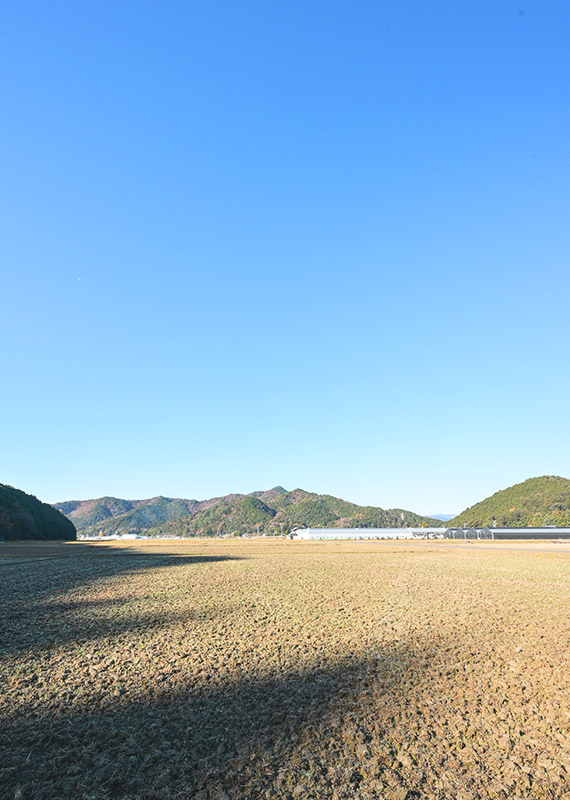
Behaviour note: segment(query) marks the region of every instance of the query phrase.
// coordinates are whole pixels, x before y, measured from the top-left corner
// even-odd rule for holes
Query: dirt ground
[[[570,546],[545,543],[518,543],[209,541],[119,543],[5,544],[0,546],[0,798],[12,800],[137,800],[236,800],[244,798],[347,798],[399,800],[418,798],[563,798],[570,799]]]

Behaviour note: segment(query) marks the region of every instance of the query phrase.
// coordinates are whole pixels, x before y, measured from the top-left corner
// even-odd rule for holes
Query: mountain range
[[[139,500],[129,500],[107,497],[83,501],[69,501],[54,504],[55,508],[67,516],[81,534],[88,535],[123,533],[136,533],[148,535],[196,536],[237,535],[256,532],[270,534],[285,532],[296,526],[319,527],[378,527],[437,526],[441,524],[439,520],[419,515],[403,509],[384,509],[372,506],[361,506],[332,496],[313,493],[300,489],[288,491],[278,486],[266,491],[259,491],[248,494],[231,494],[202,501],[162,497]]]
[[[128,500],[110,497],[57,503],[51,506],[11,486],[0,484],[0,539],[75,539],[75,529],[86,535],[122,533],[137,533],[158,536],[205,536],[250,534],[256,532],[268,534],[284,533],[295,527],[375,527],[442,526],[442,517],[426,517],[398,508],[387,509],[371,506],[361,506],[332,496],[313,493],[300,489],[289,491],[280,486],[248,494],[231,494],[202,501],[160,497],[141,500]],[[500,527],[551,526],[570,526],[570,480],[557,476],[541,476],[527,480],[496,493],[443,523],[449,527],[462,526],[475,527],[496,525]]]
[[[82,534],[92,535],[130,532],[149,535],[196,536],[236,535],[256,532],[268,534],[287,532],[296,526],[319,527],[358,527],[457,526],[503,526],[510,527],[570,525],[570,480],[557,476],[541,476],[527,480],[496,493],[452,518],[448,515],[427,517],[397,508],[387,509],[371,506],[362,506],[328,495],[314,493],[299,489],[288,491],[280,486],[247,494],[231,494],[204,500],[158,497],[142,500],[129,500],[107,497],[83,501],[71,501],[55,504],[55,508],[64,513]]]

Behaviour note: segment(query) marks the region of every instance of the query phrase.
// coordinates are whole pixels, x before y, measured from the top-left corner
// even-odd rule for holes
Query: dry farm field
[[[420,798],[570,798],[570,549],[565,545],[503,546],[499,543],[321,542],[200,540],[102,544],[0,545],[2,620],[0,634],[0,796],[3,800],[122,799],[236,800],[240,798],[383,798],[393,800]]]

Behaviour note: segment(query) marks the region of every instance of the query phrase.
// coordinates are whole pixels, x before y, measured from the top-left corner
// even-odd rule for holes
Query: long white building
[[[509,539],[546,539],[550,540],[559,539],[570,539],[570,528],[557,527],[497,528],[480,527],[476,528],[457,528],[435,527],[425,528],[417,527],[411,528],[300,528],[293,530],[288,537],[295,540],[350,540],[435,538],[458,539],[488,539],[492,540]]]
[[[354,539],[358,540],[373,539],[410,539],[420,536],[425,536],[429,534],[444,535],[446,527],[436,528],[307,528],[297,529],[291,532],[290,538],[306,540],[339,540]]]

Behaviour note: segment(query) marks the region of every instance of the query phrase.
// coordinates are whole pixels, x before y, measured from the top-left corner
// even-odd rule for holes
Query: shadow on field
[[[42,544],[32,550],[21,551],[0,565],[0,603],[29,596],[39,601],[46,595],[67,592],[94,581],[127,573],[132,574],[140,570],[188,564],[210,563],[219,561],[236,560],[233,556],[176,555],[148,552],[140,552],[130,548],[111,547],[95,544],[74,543],[54,547]],[[0,558],[5,552],[7,543],[0,545]]]
[[[98,708],[57,708],[41,716],[21,717],[7,721],[0,735],[0,744],[4,749],[4,774],[11,797],[32,800],[43,798],[89,798],[217,800],[249,798],[334,797],[337,786],[350,793],[337,796],[357,797],[368,772],[373,780],[396,756],[387,751],[385,764],[370,759],[369,744],[378,754],[378,744],[393,723],[393,708],[406,706],[408,688],[427,671],[438,648],[432,643],[415,641],[389,645],[367,656],[339,657],[309,668],[231,684],[215,679],[209,684],[184,683],[169,687],[149,686],[145,697],[110,697]],[[304,783],[312,787],[307,795]]]
[[[61,557],[53,555],[31,559],[15,557],[11,562],[0,565],[0,606],[3,610],[4,623],[0,628],[0,654],[70,642],[80,642],[143,628],[150,629],[177,621],[164,602],[153,612],[141,612],[135,607],[127,607],[128,596],[123,598],[104,598],[97,601],[81,596],[81,590],[92,591],[100,583],[103,590],[107,579],[124,576],[126,588],[129,578],[142,571],[166,567],[206,564],[236,559],[232,557],[195,555],[182,556],[156,553],[142,553],[127,549],[75,543],[65,549],[72,552]],[[71,591],[76,593],[70,601],[62,598]],[[188,615],[179,619],[189,619]]]

